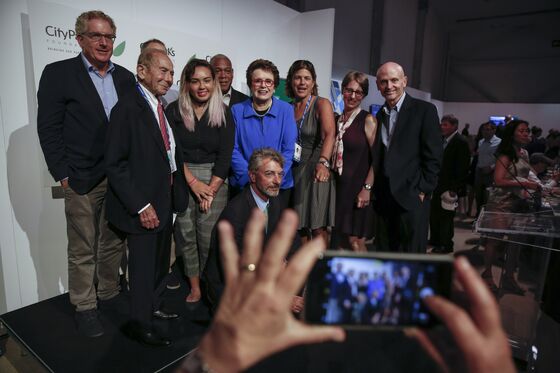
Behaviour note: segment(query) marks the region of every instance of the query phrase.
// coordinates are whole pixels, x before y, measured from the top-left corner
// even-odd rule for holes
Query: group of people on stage
[[[290,234],[282,224],[282,211],[291,206],[299,217],[298,234],[283,259],[290,261],[300,243],[316,244],[315,236],[327,242],[330,235],[333,247],[366,251],[366,240],[374,237],[377,250],[426,253],[430,216],[453,222],[454,208],[440,211],[450,194],[456,194],[463,185],[463,167],[457,167],[458,157],[463,163],[463,141],[457,133],[458,120],[448,115],[440,123],[435,106],[406,94],[407,78],[402,67],[391,61],[380,66],[376,75],[378,89],[386,102],[375,116],[359,107],[369,92],[368,75],[354,71],[347,73],[341,84],[345,110],[336,116],[328,99],[319,97],[314,64],[305,60],[294,61],[287,74],[286,91],[293,103],[282,102],[273,95],[280,82],[279,69],[270,61],[258,58],[248,66],[245,79],[252,95],[248,97],[232,88],[234,70],[230,58],[219,53],[210,60],[190,59],[180,74],[179,87],[173,85],[175,70],[164,43],[154,38],[142,44],[135,74],[110,61],[117,29],[111,17],[100,11],[86,11],[76,19],[76,38],[83,52],[74,58],[46,65],[38,89],[38,134],[49,171],[64,190],[68,240],[69,299],[76,308],[75,318],[79,333],[93,338],[105,333],[96,309],[111,306],[119,293],[119,267],[128,247],[128,275],[130,290],[131,320],[123,330],[129,337],[150,346],[166,346],[172,342],[153,330],[153,318],[170,320],[179,316],[161,305],[161,293],[173,283],[169,275],[175,254],[182,255],[190,290],[185,302],[196,303],[205,295],[200,279],[208,272],[207,283],[222,284],[207,291],[228,292],[227,277],[231,264],[218,258],[224,244],[223,231],[240,249],[257,241],[243,240],[245,228],[249,228],[248,238],[257,236],[252,209],[261,210],[266,243],[276,230]],[[506,170],[519,163],[521,138],[518,132],[527,130],[527,123],[515,128],[509,138],[513,143],[502,142],[501,169]],[[449,227],[441,223],[442,233],[431,230],[431,240],[448,249]],[[257,256],[239,268],[242,273],[256,272]],[[293,293],[290,309],[297,312],[303,308],[301,297]],[[233,231],[217,227],[222,219],[233,225]],[[526,188],[533,188],[535,182],[528,179]]]
[[[350,264],[345,267],[343,261],[336,263],[327,277],[330,284],[328,302],[324,305],[325,311],[323,318],[326,324],[366,325],[370,324],[385,325],[406,325],[428,321],[428,312],[421,304],[423,296],[434,295],[433,283],[434,279],[427,273],[420,268],[404,264],[398,265],[391,263],[379,265],[372,264],[373,272],[358,270]]]

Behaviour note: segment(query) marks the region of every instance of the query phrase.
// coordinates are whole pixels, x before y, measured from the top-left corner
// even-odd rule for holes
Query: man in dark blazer
[[[223,211],[218,221],[224,220],[230,223],[233,227],[236,244],[240,251],[243,247],[243,240],[245,229],[253,210],[258,209],[264,213],[267,218],[263,245],[267,242],[279,222],[283,207],[281,200],[277,198],[283,175],[284,160],[281,154],[272,148],[264,148],[255,151],[250,158],[248,167],[250,184],[231,200]],[[207,291],[205,293],[212,309],[215,310],[224,286],[223,272],[220,261],[219,240],[216,226],[213,232],[209,256],[204,276]],[[292,256],[300,245],[299,236],[295,236],[288,258]]]
[[[230,109],[235,104],[242,102],[248,99],[248,96],[236,90],[231,87],[234,76],[234,72],[231,61],[228,57],[222,54],[217,54],[211,58],[210,63],[214,69],[219,82],[224,102]]]
[[[106,144],[105,160],[109,186],[107,194],[107,219],[126,235],[129,252],[129,280],[130,284],[131,320],[123,330],[129,337],[147,345],[164,347],[172,342],[153,331],[152,317],[163,319],[177,318],[177,314],[167,313],[160,309],[160,296],[166,286],[163,280],[168,273],[172,226],[172,212],[185,210],[187,206],[187,190],[180,150],[176,145],[172,131],[165,117],[160,97],[167,92],[173,81],[173,65],[166,53],[156,49],[147,49],[139,56],[137,68],[138,83],[135,90],[121,99],[112,112]]]
[[[46,65],[40,80],[38,94],[38,113],[37,122],[39,139],[49,171],[64,190],[68,241],[68,285],[70,301],[76,308],[75,317],[79,333],[91,337],[103,335],[103,328],[97,317],[97,299],[108,300],[119,294],[119,266],[124,249],[124,242],[108,225],[105,216],[105,193],[107,184],[104,166],[104,145],[111,109],[126,92],[134,89],[134,75],[124,68],[111,62],[116,27],[112,19],[101,11],[91,11],[80,14],[76,22],[76,39],[83,51],[76,57]],[[96,289],[94,281],[96,276],[98,281]]]
[[[459,120],[452,115],[446,115],[442,117],[440,126],[443,139],[443,158],[437,185],[434,191],[431,205],[430,218],[430,244],[433,246],[432,253],[453,253],[454,222],[456,203],[460,197],[466,195],[466,182],[468,175],[470,163],[470,150],[467,138],[458,133]]]
[[[382,250],[425,253],[427,244],[429,212],[431,195],[436,186],[442,155],[442,142],[437,111],[433,104],[412,97],[405,92],[407,78],[401,66],[393,62],[387,62],[377,70],[377,87],[386,101],[377,115],[378,126],[373,151],[375,181],[374,186],[375,207],[378,214],[376,236],[376,248]]]

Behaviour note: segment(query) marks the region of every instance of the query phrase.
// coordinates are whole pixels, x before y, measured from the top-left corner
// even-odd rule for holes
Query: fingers
[[[327,326],[311,326],[298,322],[293,330],[295,331],[290,337],[291,340],[288,343],[289,346],[301,344],[309,344],[326,342],[331,341],[341,342],[345,340],[346,335],[343,329],[339,327]]]
[[[467,313],[462,309],[448,300],[438,296],[430,296],[423,299],[430,311],[434,314],[445,324],[459,347],[468,357],[473,350],[484,344],[484,340],[480,332]]]
[[[266,248],[259,264],[258,276],[260,281],[275,281],[278,275],[284,268],[283,263],[287,253],[293,242],[297,227],[298,218],[296,213],[292,210],[285,210],[272,236],[269,240]]]
[[[231,286],[235,286],[239,273],[239,256],[237,247],[235,242],[233,229],[230,223],[222,220],[218,224],[220,247],[226,287]]]
[[[154,208],[152,206],[148,206],[145,210],[141,212],[139,216],[141,224],[141,226],[147,229],[153,229],[158,227],[160,223]]]
[[[448,373],[448,368],[443,358],[437,349],[430,340],[425,332],[416,328],[408,328],[404,329],[404,333],[407,337],[415,339],[422,347],[425,351],[436,363],[441,369],[443,373]]]
[[[298,252],[292,257],[285,270],[281,272],[278,278],[278,290],[280,294],[288,299],[300,289],[305,281],[312,267],[325,247],[325,242],[320,236],[312,240],[300,248]]]
[[[251,264],[258,265],[261,254],[263,241],[263,235],[265,220],[264,214],[259,209],[255,208],[252,212],[244,234],[244,245],[241,257],[240,265],[243,266]]]
[[[499,310],[494,297],[483,282],[478,272],[473,269],[466,258],[462,257],[458,257],[454,262],[456,276],[465,291],[470,302],[470,310],[473,318],[479,329],[484,333],[490,333],[501,328],[501,324]]]

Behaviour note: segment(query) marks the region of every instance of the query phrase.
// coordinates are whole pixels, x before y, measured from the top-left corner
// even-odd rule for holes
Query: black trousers
[[[423,202],[419,204],[418,208],[411,210],[405,210],[395,199],[390,192],[389,181],[382,173],[376,176],[376,189],[374,206],[377,213],[375,243],[377,251],[407,252],[410,253],[426,253],[430,205],[430,197],[426,195]]]
[[[430,214],[430,242],[433,246],[442,247],[449,251],[453,251],[454,223],[455,211],[446,210],[441,207],[441,195],[438,194],[433,196],[431,203]]]
[[[161,304],[161,295],[165,289],[165,284],[164,280],[168,272],[169,268],[170,253],[172,229],[172,217],[170,216],[166,225],[160,232],[148,232],[144,234],[127,234],[127,240],[129,251],[129,274],[131,319],[139,323],[146,328],[151,328],[152,324],[152,313],[160,308]]]

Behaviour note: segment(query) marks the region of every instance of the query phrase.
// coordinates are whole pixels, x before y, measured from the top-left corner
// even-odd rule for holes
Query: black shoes
[[[178,318],[179,316],[178,314],[165,312],[161,310],[158,310],[153,313],[153,316],[159,319],[164,320],[169,320]]]
[[[138,323],[133,321],[128,323],[123,327],[123,331],[126,336],[142,344],[153,347],[166,347],[171,345],[171,341],[158,335],[157,333],[152,330],[143,327]]]
[[[101,336],[104,334],[104,330],[98,318],[97,308],[84,311],[76,312],[75,315],[75,320],[77,324],[77,328],[79,333],[84,336],[93,338]]]

